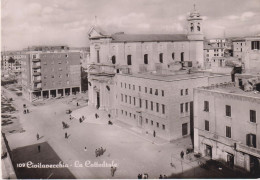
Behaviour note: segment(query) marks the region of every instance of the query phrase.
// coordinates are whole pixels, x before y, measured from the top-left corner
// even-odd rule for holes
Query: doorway
[[[97,103],[96,108],[99,109],[100,105],[100,92],[97,92]]]
[[[227,155],[227,165],[232,168],[233,168],[234,164],[234,155],[229,153]]]
[[[208,157],[212,158],[212,146],[210,146],[206,144],[205,155]]]

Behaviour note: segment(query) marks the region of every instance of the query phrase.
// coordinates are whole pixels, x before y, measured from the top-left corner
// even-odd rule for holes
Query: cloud
[[[228,17],[227,15],[227,19],[232,20],[236,20],[241,18],[238,16],[233,15],[229,15]]]
[[[255,17],[255,13],[251,12],[244,12],[241,16],[241,20],[244,21],[248,19],[253,17],[254,15]]]

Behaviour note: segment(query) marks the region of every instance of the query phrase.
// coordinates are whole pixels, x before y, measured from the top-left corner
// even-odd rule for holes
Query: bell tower
[[[195,4],[194,3],[194,7],[193,12],[191,12],[187,19],[188,25],[188,39],[191,40],[203,40],[204,36],[202,31],[203,29],[202,22],[202,18],[200,17],[200,13],[197,12]]]

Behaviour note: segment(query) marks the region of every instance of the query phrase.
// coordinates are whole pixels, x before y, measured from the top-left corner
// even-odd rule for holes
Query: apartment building
[[[20,73],[21,71],[21,63],[26,57],[25,53],[22,51],[8,51],[6,52],[1,52],[1,65],[2,73],[7,74],[11,72],[16,73]]]
[[[27,52],[27,56],[26,60],[22,62],[22,76],[23,96],[29,100],[32,101],[40,99],[63,96],[77,93],[81,91],[81,80],[80,57],[80,52],[72,52],[66,51],[62,52],[34,51]]]
[[[260,36],[253,36],[249,37],[246,37],[245,40],[245,48],[244,59],[242,59],[245,65],[245,72],[249,73],[251,72],[260,73]]]
[[[224,162],[232,168],[243,169],[252,172],[260,172],[259,161],[260,163],[260,131],[258,126],[260,118],[259,114],[260,112],[260,76],[256,74],[255,75],[243,74],[238,74],[236,77],[236,83],[227,83],[220,85],[196,88],[194,91],[194,144],[195,152],[199,152],[204,156],[213,159]]]
[[[239,58],[241,61],[243,57],[243,55],[246,51],[246,43],[245,38],[234,38],[233,40],[232,38],[233,48],[233,56]]]

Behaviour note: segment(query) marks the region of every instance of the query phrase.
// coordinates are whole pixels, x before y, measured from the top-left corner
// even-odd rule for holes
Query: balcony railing
[[[34,79],[33,82],[36,83],[40,83],[41,81],[41,79]]]
[[[41,72],[33,72],[33,76],[40,76],[41,74]]]
[[[38,58],[36,59],[32,59],[32,62],[40,62],[40,59]]]
[[[34,69],[41,68],[41,65],[39,64],[35,64],[31,67]]]
[[[256,157],[260,158],[260,149],[254,148],[255,147],[250,147],[246,145],[240,143],[236,143],[236,150],[239,151],[252,155]]]

